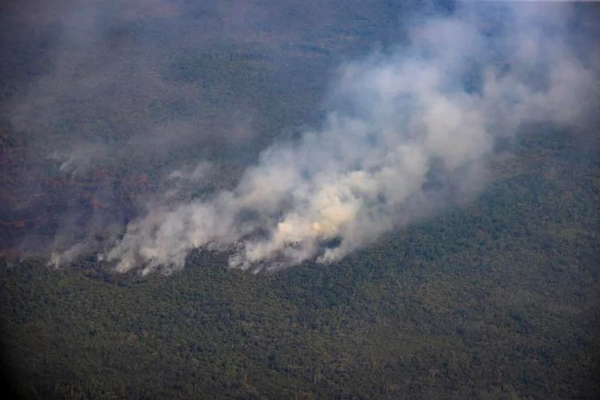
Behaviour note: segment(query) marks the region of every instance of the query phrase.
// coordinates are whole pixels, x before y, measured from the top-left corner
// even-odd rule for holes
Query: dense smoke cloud
[[[511,140],[524,128],[541,133],[550,126],[585,132],[597,100],[600,53],[593,38],[598,34],[594,15],[571,4],[467,2],[457,6],[446,1],[368,2],[353,0],[190,2],[183,0],[126,1],[64,0],[50,5],[34,0],[0,8],[0,44],[10,56],[0,59],[0,168],[0,223],[24,228],[0,231],[0,240],[25,252],[52,253],[51,265],[65,265],[84,255],[98,254],[122,271],[182,268],[190,249],[212,249],[230,253],[230,266],[252,270],[277,269],[311,260],[331,262],[395,229],[474,199],[485,185],[497,140]]]
[[[486,164],[493,155],[494,142],[501,137],[514,137],[520,128],[533,124],[552,124],[571,129],[579,128],[594,109],[598,85],[596,60],[581,49],[572,7],[564,4],[553,5],[536,3],[509,5],[467,4],[451,15],[412,22],[409,44],[341,67],[326,109],[328,115],[319,129],[305,131],[298,141],[276,144],[263,152],[258,163],[247,169],[236,188],[215,193],[211,197],[151,208],[146,216],[130,223],[123,238],[104,258],[117,263],[117,269],[123,272],[142,265],[144,273],[163,266],[181,269],[191,248],[215,249],[230,252],[230,266],[254,270],[283,268],[316,258],[320,262],[332,262],[373,241],[386,232],[432,214],[446,206],[468,200],[482,188],[486,178]]]

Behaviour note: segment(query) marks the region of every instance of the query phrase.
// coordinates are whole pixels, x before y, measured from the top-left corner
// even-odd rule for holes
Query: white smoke
[[[189,251],[194,248],[213,249],[230,252],[230,267],[255,270],[283,268],[316,258],[320,263],[336,261],[358,248],[372,242],[386,232],[432,214],[447,204],[469,198],[480,189],[485,181],[486,169],[496,137],[513,137],[521,126],[534,123],[553,123],[568,127],[578,126],[593,108],[597,94],[598,76],[587,59],[570,46],[573,33],[567,29],[572,16],[564,5],[530,4],[506,7],[479,4],[461,8],[452,17],[434,18],[413,25],[410,45],[401,47],[391,54],[377,54],[365,60],[344,65],[334,86],[327,118],[320,129],[305,132],[299,142],[277,145],[264,151],[257,165],[247,170],[236,189],[218,193],[210,199],[196,200],[168,207],[153,207],[145,217],[130,224],[123,238],[103,259],[117,262],[117,270],[126,271],[141,265],[144,274],[162,266],[181,268]]]

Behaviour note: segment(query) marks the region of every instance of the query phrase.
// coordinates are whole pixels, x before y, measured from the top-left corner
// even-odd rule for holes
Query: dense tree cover
[[[224,254],[201,252],[191,253],[185,270],[166,276],[111,273],[87,255],[69,267],[53,271],[34,259],[20,261],[6,254],[2,261],[0,307],[5,358],[15,376],[14,382],[25,398],[215,398],[266,399],[292,398],[537,399],[594,399],[600,393],[594,379],[598,370],[600,309],[598,305],[598,158],[591,152],[582,152],[577,140],[564,134],[528,135],[514,148],[513,156],[494,167],[494,179],[478,201],[390,235],[334,265],[308,264],[273,274],[253,274],[227,269]]]
[[[115,275],[88,253],[66,268],[54,271],[33,256],[23,260],[8,251],[0,254],[0,317],[4,362],[23,398],[41,399],[182,398],[298,399],[342,398],[487,399],[600,399],[597,377],[599,357],[598,196],[600,192],[597,146],[586,152],[577,137],[539,130],[522,138],[504,161],[494,166],[493,179],[477,201],[397,232],[331,266],[308,264],[273,274],[252,274],[226,268],[225,254],[201,252],[191,253],[185,270],[168,276]],[[124,53],[128,43],[140,40],[167,48],[168,64],[160,78],[180,86],[193,85],[199,100],[165,100],[149,87],[142,98],[150,100],[143,110],[155,124],[192,119],[197,113],[207,117],[197,130],[214,134],[197,146],[169,146],[163,154],[135,153],[99,160],[96,170],[73,178],[60,173],[57,163],[42,158],[50,142],[71,143],[76,135],[87,135],[111,146],[139,132],[108,122],[112,119],[99,111],[106,100],[99,96],[87,101],[94,112],[74,116],[35,136],[13,131],[9,123],[0,122],[0,247],[20,241],[22,232],[36,226],[50,227],[62,214],[109,204],[120,210],[135,208],[169,171],[188,161],[208,160],[219,166],[213,187],[232,186],[244,167],[287,128],[319,120],[317,109],[335,66],[344,60],[370,52],[375,42],[398,44],[403,34],[395,2],[329,1],[326,8],[320,4],[269,5],[270,26],[260,28],[260,38],[247,36],[255,31],[228,31],[229,43],[221,31],[210,32],[217,19],[207,2],[200,2],[186,15],[191,25],[208,27],[187,46],[157,18],[107,28],[108,47]],[[3,50],[14,57],[0,57],[0,101],[25,91],[32,77],[41,77],[51,69],[51,53],[59,38],[58,26],[35,26],[29,35],[15,35],[16,25],[0,12]],[[231,141],[216,128],[246,106],[254,112],[252,144]],[[46,225],[29,213],[31,209],[45,211]],[[76,200],[73,209],[64,211],[66,197]]]

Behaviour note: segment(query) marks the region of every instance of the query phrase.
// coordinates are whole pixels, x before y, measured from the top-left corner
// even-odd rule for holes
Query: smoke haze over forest
[[[128,2],[64,1],[56,9],[16,7],[8,11],[9,27],[25,26],[2,46],[20,49],[19,39],[35,41],[36,62],[17,54],[32,72],[27,77],[17,65],[3,60],[1,120],[21,136],[28,165],[44,162],[56,168],[49,172],[62,182],[76,182],[55,197],[61,211],[46,210],[58,217],[34,226],[15,241],[14,247],[43,249],[58,266],[91,251],[123,272],[142,266],[144,272],[182,268],[190,251],[197,248],[229,252],[229,266],[253,270],[275,270],[308,261],[334,262],[395,229],[471,201],[486,187],[489,164],[498,157],[498,143],[511,142],[521,131],[571,130],[585,139],[593,133],[600,68],[600,50],[595,42],[594,18],[571,3],[510,3],[466,2],[448,6],[414,2],[402,7],[375,8],[332,5],[327,2],[230,2],[199,6],[183,1]],[[385,25],[348,36],[348,43],[337,40],[328,52],[296,46],[313,28],[316,33],[342,29],[340,15],[360,21],[377,12],[389,16]],[[15,199],[2,214],[35,214],[48,205],[48,186],[19,174]],[[82,187],[104,206],[81,205]],[[125,196],[119,191],[131,181],[138,194]],[[118,183],[101,174],[121,177]]]

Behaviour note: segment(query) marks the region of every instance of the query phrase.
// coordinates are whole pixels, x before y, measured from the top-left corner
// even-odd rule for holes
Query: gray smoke
[[[286,42],[295,42],[299,32],[285,31],[277,18],[284,8],[279,3],[166,0],[63,0],[52,2],[34,0],[0,5],[0,120],[0,222],[13,228],[0,231],[0,248],[43,253],[54,252],[53,265],[65,264],[86,253],[104,251],[133,216],[143,213],[153,192],[170,196],[174,185],[178,192],[173,201],[185,201],[180,185],[190,192],[201,171],[192,174],[198,162],[210,163],[210,176],[202,183],[212,182],[215,187],[232,187],[246,165],[255,160],[271,139],[256,132],[279,132],[285,125],[307,120],[304,103],[309,103],[308,89],[294,83],[281,84],[283,77],[303,75],[296,61],[288,72],[290,56],[280,56],[278,50]],[[174,169],[190,173],[193,179],[168,179]],[[292,93],[303,99],[291,110]],[[273,5],[275,15],[266,12]],[[242,156],[235,150],[244,149]]]
[[[510,4],[470,3],[458,8],[452,15],[411,22],[409,43],[342,66],[326,106],[326,119],[318,129],[306,130],[299,140],[273,145],[261,154],[259,162],[246,170],[236,189],[220,191],[209,198],[152,206],[144,217],[130,223],[123,238],[103,258],[117,263],[119,272],[142,266],[144,274],[162,266],[181,269],[190,250],[197,248],[230,252],[230,267],[254,270],[282,268],[314,259],[324,263],[336,261],[391,230],[432,215],[447,206],[467,201],[480,191],[486,180],[486,166],[493,157],[494,144],[499,137],[513,138],[522,127],[555,125],[569,129],[580,129],[596,106],[598,83],[598,52],[589,51],[591,44],[578,35],[577,14],[569,4]]]

